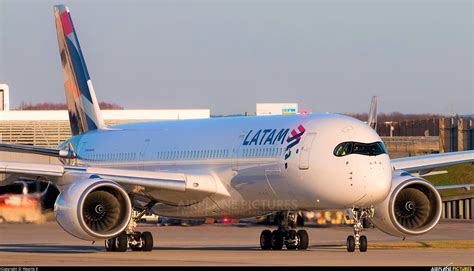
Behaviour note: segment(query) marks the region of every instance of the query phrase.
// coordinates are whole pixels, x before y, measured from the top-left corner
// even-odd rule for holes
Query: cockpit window
[[[384,143],[379,141],[379,142],[370,143],[350,142],[345,142],[338,144],[334,150],[334,155],[340,157],[345,156],[351,154],[357,154],[370,156],[374,156],[382,154],[387,154],[388,152],[385,147]]]

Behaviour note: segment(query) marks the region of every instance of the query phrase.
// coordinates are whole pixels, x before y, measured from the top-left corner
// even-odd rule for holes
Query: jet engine
[[[58,196],[54,206],[55,217],[58,223],[64,230],[80,239],[91,241],[107,239],[114,237],[126,229],[132,214],[132,207],[130,199],[126,191],[119,185],[113,181],[96,178],[90,178],[74,182],[70,185],[62,192]]]
[[[392,187],[388,197],[381,203],[375,206],[375,212],[374,217],[369,220],[379,229],[386,233],[394,236],[403,237],[423,234],[434,228],[437,224],[441,216],[442,206],[442,201],[440,195],[430,182],[424,179],[412,176],[407,173],[403,173],[393,178],[392,183]]]

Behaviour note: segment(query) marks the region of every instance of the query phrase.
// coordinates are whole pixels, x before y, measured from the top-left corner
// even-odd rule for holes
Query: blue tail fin
[[[73,135],[81,134],[93,130],[106,128],[105,126],[86,65],[72,21],[69,10],[65,5],[56,5],[54,9],[55,20],[62,66],[63,70],[65,90],[71,128]]]

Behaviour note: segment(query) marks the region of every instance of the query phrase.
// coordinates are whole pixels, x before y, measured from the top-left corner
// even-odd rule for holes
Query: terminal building
[[[256,115],[258,116],[279,115],[288,115],[297,114],[298,112],[298,103],[257,103],[256,106]]]
[[[9,101],[9,89],[7,84],[0,84],[0,142],[4,143],[41,146],[55,148],[58,144],[71,136],[68,114],[67,110],[10,110]],[[128,110],[101,110],[104,120],[107,125],[113,125],[132,122],[157,121],[188,119],[197,119],[210,118],[210,109],[167,109],[137,110]]]

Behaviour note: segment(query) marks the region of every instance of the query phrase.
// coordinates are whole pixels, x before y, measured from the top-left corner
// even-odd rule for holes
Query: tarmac
[[[404,241],[399,238],[389,236],[376,229],[369,229],[364,232],[370,242],[368,252],[347,252],[345,246],[346,237],[353,232],[350,226],[305,226],[310,236],[310,248],[305,251],[262,251],[259,246],[259,237],[262,230],[270,227],[246,224],[228,225],[219,224],[183,227],[179,226],[140,225],[137,230],[153,232],[155,246],[153,252],[106,252],[102,241],[95,243],[79,240],[63,231],[54,221],[38,225],[32,224],[0,224],[0,266],[40,266],[71,265],[92,266],[105,265],[138,266],[202,265],[206,266],[221,265],[242,265],[246,266],[269,265],[275,266],[318,265],[354,266],[383,265],[462,266],[474,266],[474,222],[442,222],[432,231],[424,235],[408,239]],[[454,240],[441,247],[430,245],[437,240]],[[414,242],[418,246],[411,246]],[[468,243],[467,247],[462,245]]]

